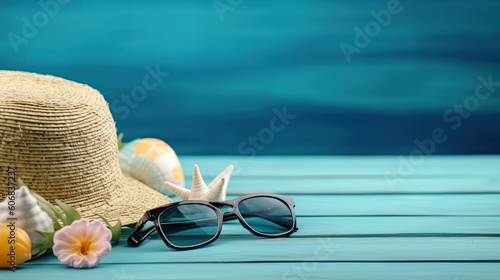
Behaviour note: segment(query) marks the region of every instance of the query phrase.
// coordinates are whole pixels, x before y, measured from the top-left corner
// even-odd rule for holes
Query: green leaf
[[[111,225],[108,220],[101,215],[97,215],[101,218],[111,231],[112,233],[112,240],[115,246],[116,245],[120,242],[119,241],[121,236],[121,222],[119,219],[114,226],[111,226]]]
[[[53,244],[53,239],[55,232],[50,232],[40,231],[36,230],[36,232],[44,238],[45,242],[37,245],[37,248],[39,252],[44,252],[44,251],[52,249],[54,242]]]
[[[51,232],[41,231],[36,230],[36,232],[40,234],[42,236],[49,242],[53,242],[53,238],[55,234],[55,232]]]
[[[51,244],[53,244],[53,238],[55,234],[55,230],[54,232],[50,232],[34,230],[39,234],[45,239],[46,243]],[[49,246],[52,247],[52,246],[53,245]]]
[[[73,221],[81,219],[81,217],[77,210],[70,206],[66,204],[61,201],[56,199],[56,204],[62,209],[65,214],[64,225],[70,225],[74,222]]]
[[[58,210],[54,208],[55,210],[54,214],[56,215],[58,223],[59,223],[60,220],[62,223],[63,224],[59,224],[60,228],[64,227],[64,226],[68,225],[67,220],[66,222],[66,217],[61,214]]]

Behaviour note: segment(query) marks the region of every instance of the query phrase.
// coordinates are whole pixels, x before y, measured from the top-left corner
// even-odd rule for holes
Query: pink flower
[[[89,268],[97,265],[102,257],[110,253],[111,249],[111,245],[110,241],[112,236],[111,231],[100,222],[96,221],[89,222],[87,219],[81,219],[73,222],[70,226],[66,226],[56,232],[53,239],[54,241],[53,252],[58,258],[60,263],[68,265],[75,268]]]

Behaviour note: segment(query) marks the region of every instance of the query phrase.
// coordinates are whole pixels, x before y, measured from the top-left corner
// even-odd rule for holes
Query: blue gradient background
[[[373,18],[369,11],[386,9],[389,1],[322,1],[246,0],[220,18],[210,0],[128,1],[109,0],[99,1],[71,1],[59,7],[59,11],[24,44],[19,45],[17,54],[8,37],[11,32],[22,36],[23,16],[32,22],[35,14],[43,9],[34,1],[2,1],[0,5],[0,68],[51,74],[87,84],[101,91],[110,105],[119,131],[125,133],[125,141],[140,137],[154,137],[164,139],[180,154],[352,154],[407,154],[417,149],[414,141],[430,137],[433,129],[442,127],[448,138],[444,143],[437,144],[435,154],[466,153],[500,153],[500,86],[455,130],[451,128],[456,122],[444,122],[443,113],[474,93],[480,75],[500,82],[500,1],[434,1],[428,0],[400,1],[403,10],[391,19],[359,54],[352,54],[350,64],[346,60],[339,46],[343,42],[353,45],[356,26],[363,29]],[[170,74],[140,102],[126,114],[121,108],[123,95],[131,95],[133,87],[141,85],[148,67],[157,67]],[[273,109],[284,109],[297,116],[281,131],[273,134],[272,139],[258,149],[244,142],[267,128],[274,116]]]

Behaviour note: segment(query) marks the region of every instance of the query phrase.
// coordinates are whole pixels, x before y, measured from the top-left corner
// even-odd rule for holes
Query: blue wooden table
[[[140,248],[129,248],[125,240],[132,230],[124,227],[121,243],[94,269],[80,270],[65,267],[51,254],[20,266],[16,272],[0,271],[1,279],[161,279],[366,279],[401,280],[420,279],[431,280],[500,279],[500,156],[436,156],[417,159],[397,156],[363,157],[322,156],[318,157],[185,157],[180,158],[190,184],[193,165],[197,162],[206,181],[214,177],[230,163],[236,166],[228,188],[229,198],[252,192],[272,192],[289,195],[295,199],[299,230],[289,238],[267,239],[253,236],[234,220],[225,224],[220,238],[209,246],[190,251],[175,251],[167,248],[159,237],[148,239]]]

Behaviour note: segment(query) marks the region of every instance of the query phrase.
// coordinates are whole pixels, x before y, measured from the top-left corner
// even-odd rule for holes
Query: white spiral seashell
[[[8,195],[4,201],[0,205],[0,224],[6,224],[15,223],[15,226],[21,228],[27,232],[30,237],[32,244],[32,256],[35,257],[40,255],[45,252],[40,246],[46,242],[45,238],[35,231],[39,231],[54,232],[54,226],[53,221],[49,216],[37,203],[36,199],[30,192],[26,186],[21,186],[19,189],[15,190],[15,195]]]
[[[177,185],[184,186],[184,174],[178,158],[173,149],[166,143],[161,140],[152,138],[145,138],[143,139],[137,139],[124,145],[119,152],[119,159],[120,167],[123,173],[133,178],[166,195],[174,195],[164,184],[165,180]]]

